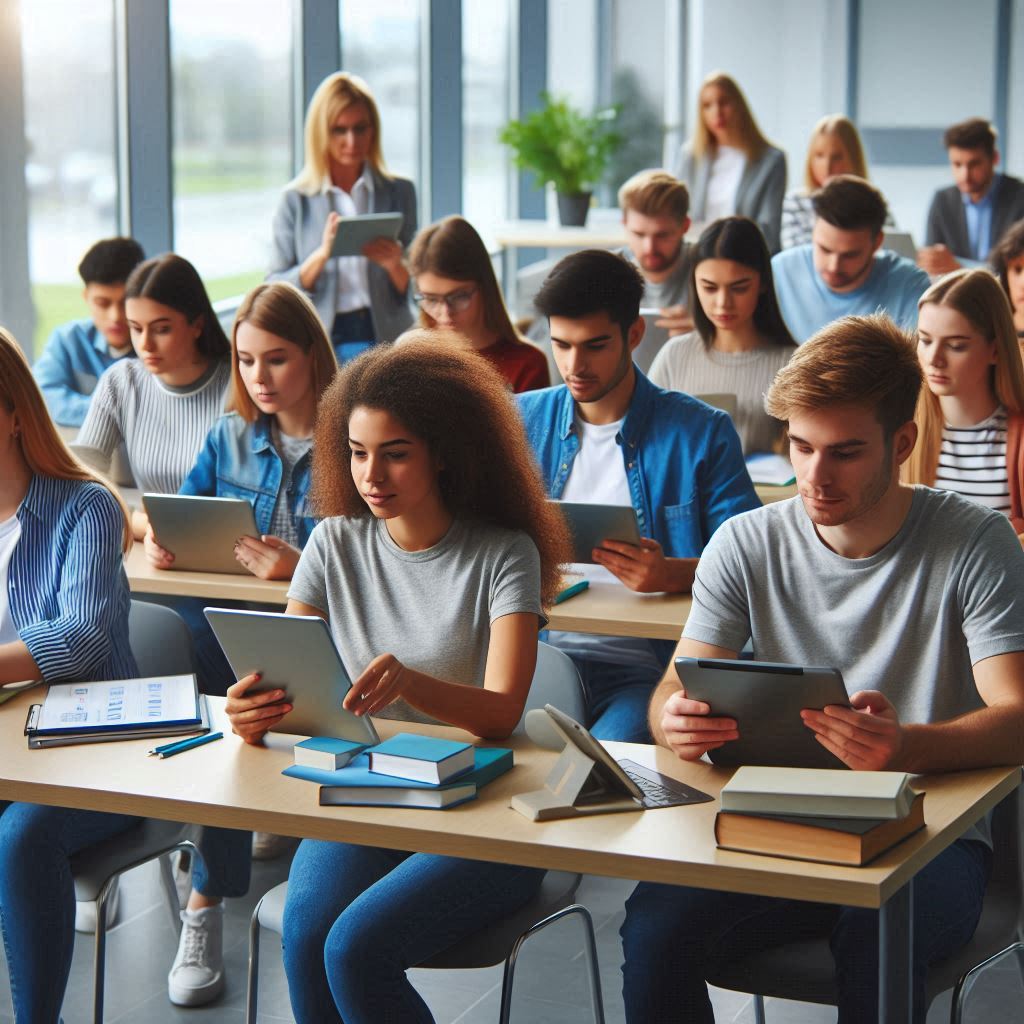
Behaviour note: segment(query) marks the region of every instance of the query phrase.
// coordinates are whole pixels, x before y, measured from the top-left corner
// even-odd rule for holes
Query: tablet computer
[[[363,248],[370,242],[382,236],[396,241],[403,222],[403,215],[398,212],[385,212],[342,217],[332,245],[331,256],[361,256]]]
[[[640,542],[640,533],[635,511],[631,506],[620,506],[559,501],[551,501],[563,514],[573,538],[573,561],[580,563],[593,563],[592,550],[601,546],[604,540],[615,540],[639,546]]]
[[[157,542],[176,556],[171,569],[248,575],[249,571],[234,558],[234,543],[242,536],[260,537],[252,506],[247,500],[232,498],[143,493],[143,502]]]
[[[756,765],[813,768],[846,768],[845,764],[817,741],[813,732],[804,725],[799,713],[802,708],[820,709],[831,704],[849,706],[849,697],[840,672],[836,668],[803,666],[729,659],[699,659],[677,657],[674,666],[688,697],[710,704],[712,716],[732,717],[738,722],[739,738],[707,753],[713,763],[727,766]]]
[[[351,685],[351,681],[335,645],[327,623],[317,616],[303,616],[208,607],[203,610],[237,679],[256,671],[261,673],[260,690],[283,689],[294,709],[271,731],[312,736],[328,736],[365,744],[376,744],[380,740],[369,716],[357,716],[342,707],[342,702]]]

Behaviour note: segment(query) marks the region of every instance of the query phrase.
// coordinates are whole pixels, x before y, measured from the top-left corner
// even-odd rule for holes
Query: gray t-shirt
[[[887,696],[904,724],[945,721],[984,705],[974,683],[972,665],[989,657],[1024,650],[1024,552],[1007,518],[951,493],[918,486],[901,530],[882,550],[867,558],[848,560],[821,542],[798,497],[735,516],[719,528],[702,554],[693,588],[693,606],[682,635],[739,652],[751,636],[756,660],[832,666],[841,670],[848,693],[874,688]]]
[[[407,552],[393,542],[383,520],[363,516],[327,518],[315,527],[299,561],[287,596],[327,613],[331,631],[352,680],[358,677],[375,657],[388,652],[411,668],[448,681],[483,686],[492,621],[510,613],[532,613],[545,623],[540,600],[540,559],[533,541],[523,533],[477,522],[456,520],[442,540],[428,550]],[[378,716],[406,721],[433,722],[431,718],[400,699]]]

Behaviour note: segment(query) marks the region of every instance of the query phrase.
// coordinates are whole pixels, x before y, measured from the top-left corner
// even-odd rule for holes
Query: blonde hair
[[[704,80],[698,92],[696,117],[690,146],[692,154],[698,160],[714,155],[718,145],[705,124],[702,108],[702,100],[705,90],[712,86],[717,86],[727,93],[737,113],[736,128],[740,138],[739,147],[751,162],[757,160],[770,145],[758,127],[744,95],[733,78],[722,71],[711,72]]]
[[[284,282],[273,282],[259,285],[245,296],[236,313],[231,336],[231,384],[225,408],[227,412],[235,412],[250,423],[256,421],[261,414],[241,378],[237,347],[237,335],[240,325],[247,323],[295,345],[305,353],[312,353],[312,381],[317,403],[339,367],[334,351],[318,316],[310,301],[292,285]]]
[[[952,309],[961,314],[981,334],[995,346],[996,362],[993,368],[991,383],[995,397],[1011,415],[1024,412],[1024,368],[1008,299],[996,279],[988,271],[963,269],[946,275],[930,287],[919,300],[919,311],[925,304],[934,304]],[[938,397],[925,387],[919,396],[915,416],[919,431],[917,445],[903,469],[904,480],[933,486],[941,448],[944,419]]]
[[[833,136],[839,140],[845,150],[851,166],[847,173],[866,180],[869,178],[862,144],[857,128],[849,118],[840,114],[832,114],[821,118],[814,127],[809,140],[804,174],[805,188],[809,193],[819,187],[819,183],[815,181],[812,173],[811,164],[814,147],[819,137],[826,135]]]
[[[0,326],[0,401],[17,419],[20,428],[18,438],[24,459],[32,474],[59,479],[98,483],[109,490],[119,505],[124,518],[123,552],[130,550],[132,539],[128,511],[121,497],[108,481],[85,466],[70,450],[58,432],[47,410],[41,393],[24,355],[14,337]]]
[[[794,352],[789,362],[777,374],[765,397],[765,410],[775,418],[786,422],[798,410],[823,410],[845,405],[871,408],[887,439],[891,438],[898,429],[912,419],[922,381],[922,375],[911,338],[883,313],[868,316],[847,316],[830,323]]]
[[[689,194],[685,184],[663,169],[650,169],[640,171],[625,182],[618,191],[618,204],[623,213],[631,210],[648,217],[669,216],[681,223],[689,216]]]
[[[367,159],[373,170],[382,177],[391,178],[382,155],[380,114],[373,95],[365,80],[356,75],[341,71],[331,74],[321,82],[310,101],[306,114],[304,135],[305,145],[304,164],[298,175],[286,186],[307,195],[316,194],[320,189],[324,178],[329,176],[328,145],[330,128],[339,115],[351,105],[361,103],[366,107],[371,127],[372,136]]]

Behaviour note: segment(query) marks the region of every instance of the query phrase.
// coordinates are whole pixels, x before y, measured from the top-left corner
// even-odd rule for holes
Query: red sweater
[[[1007,449],[1007,459],[1008,481],[1011,503],[1010,520],[1018,534],[1024,533],[1024,414],[1011,414],[1008,418]]]
[[[547,359],[541,350],[528,342],[515,341],[503,339],[492,346],[478,350],[478,354],[489,360],[508,382],[515,393],[549,387],[550,383]]]

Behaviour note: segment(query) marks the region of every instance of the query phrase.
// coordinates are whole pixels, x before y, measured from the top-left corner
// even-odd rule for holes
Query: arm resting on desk
[[[19,640],[0,645],[0,685],[32,679],[38,679],[42,677],[42,672],[24,642]]]

